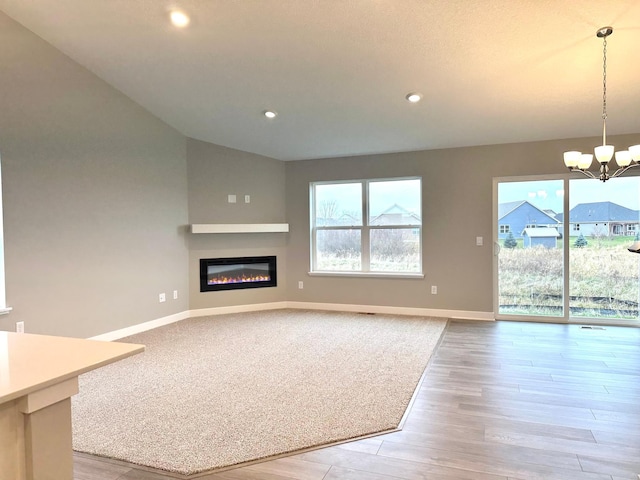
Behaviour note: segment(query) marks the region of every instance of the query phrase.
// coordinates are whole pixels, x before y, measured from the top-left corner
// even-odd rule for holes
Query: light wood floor
[[[473,480],[558,479],[605,480],[638,479],[640,471],[640,329],[617,327],[588,330],[579,326],[512,322],[469,322],[455,321],[450,323],[428,369],[422,385],[402,431],[205,476],[200,480],[323,480],[466,479]],[[179,477],[165,476],[77,454],[75,480],[172,480]]]

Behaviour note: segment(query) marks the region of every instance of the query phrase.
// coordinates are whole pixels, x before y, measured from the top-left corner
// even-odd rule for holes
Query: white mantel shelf
[[[284,233],[289,232],[289,224],[285,223],[280,224],[273,223],[269,224],[191,224],[191,233],[196,234],[206,233],[207,234],[218,234],[241,233]]]

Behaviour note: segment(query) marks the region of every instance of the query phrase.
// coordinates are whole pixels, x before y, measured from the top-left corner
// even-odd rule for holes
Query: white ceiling
[[[601,133],[602,85],[602,41],[594,36],[599,27],[610,25],[615,29],[608,41],[608,130],[609,134],[640,133],[640,0],[101,0],[0,0],[0,9],[188,137],[284,160],[290,160],[590,136]],[[168,23],[168,11],[178,6],[192,18],[189,28],[179,29]],[[407,92],[422,92],[423,101],[412,105],[404,99]],[[269,108],[280,114],[270,122],[261,113]]]

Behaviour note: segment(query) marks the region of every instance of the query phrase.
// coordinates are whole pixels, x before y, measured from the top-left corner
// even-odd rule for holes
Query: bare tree
[[[338,206],[337,201],[332,199],[333,200],[324,200],[320,202],[317,208],[317,212],[316,217],[322,224],[327,224],[327,219],[336,219],[338,212]]]

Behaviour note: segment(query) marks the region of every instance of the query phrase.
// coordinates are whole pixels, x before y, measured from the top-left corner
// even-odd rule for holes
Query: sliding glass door
[[[494,264],[495,280],[494,309],[497,318],[514,318],[549,319],[555,321],[593,321],[605,323],[620,323],[637,322],[639,318],[638,303],[640,299],[640,255],[628,251],[635,241],[640,241],[640,177],[618,178],[604,183],[597,180],[564,178],[496,179],[494,187]]]
[[[563,212],[563,180],[538,180],[536,181],[507,181],[498,183],[497,221],[495,243],[497,262],[497,279],[498,303],[496,313],[502,315],[564,317],[563,291],[564,287],[563,278],[564,248],[562,240],[562,223],[558,217]]]
[[[637,321],[639,316],[638,305],[640,290],[639,254],[629,252],[628,248],[638,239],[640,218],[640,179],[635,177],[613,179],[604,183],[597,180],[569,180],[569,290],[570,294],[569,303],[571,317],[601,319],[632,319]]]

